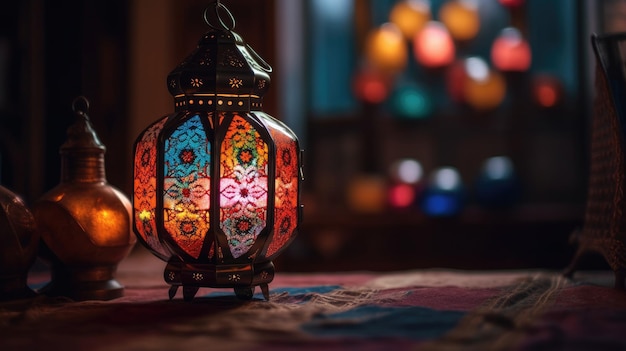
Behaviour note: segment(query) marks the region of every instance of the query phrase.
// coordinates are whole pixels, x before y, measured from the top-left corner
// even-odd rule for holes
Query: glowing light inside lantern
[[[414,38],[414,53],[418,62],[427,67],[433,68],[445,66],[449,64],[454,60],[455,52],[455,48],[451,35],[442,23],[434,21],[430,21],[425,26]]]
[[[495,67],[502,71],[519,71],[519,72],[528,70],[531,64],[531,50],[528,42],[524,40],[520,32],[514,28],[510,27],[502,30],[500,34],[493,43],[491,50],[491,59]]]
[[[480,20],[478,10],[478,3],[474,0],[454,0],[445,3],[441,8],[439,12],[439,16],[442,22],[445,24],[453,38],[462,41],[473,39],[477,35],[480,28]]]
[[[396,25],[401,31],[406,39],[410,39],[414,37],[417,32],[422,29],[425,24],[430,20],[430,6],[428,2],[424,0],[407,0],[396,3],[392,9],[390,15],[390,21]]]
[[[408,58],[408,50],[401,31],[394,23],[385,23],[368,35],[366,43],[365,56],[371,64],[379,70],[387,73],[394,74],[402,70],[406,66]]]

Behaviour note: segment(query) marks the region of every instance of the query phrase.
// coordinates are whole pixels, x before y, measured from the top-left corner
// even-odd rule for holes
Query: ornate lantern
[[[168,75],[167,84],[175,103],[175,112],[156,121],[140,134],[135,145],[134,167],[133,228],[140,241],[157,256],[167,262],[163,278],[170,285],[169,298],[173,298],[182,284],[184,300],[192,300],[200,287],[233,288],[238,298],[251,299],[256,285],[260,286],[265,299],[269,299],[268,285],[274,278],[273,260],[295,236],[302,212],[299,202],[300,183],[302,179],[301,152],[297,138],[287,126],[262,111],[262,97],[269,87],[271,67],[233,31],[236,22],[228,9],[218,1],[204,11],[204,18],[210,29],[201,39],[196,49]]]

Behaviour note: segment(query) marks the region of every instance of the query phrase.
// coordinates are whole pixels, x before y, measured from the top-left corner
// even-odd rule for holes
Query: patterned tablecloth
[[[347,350],[409,349],[422,350],[626,350],[626,292],[612,289],[612,275],[607,272],[580,272],[573,281],[562,278],[557,272],[535,271],[461,271],[436,269],[381,273],[365,272],[298,274],[279,272],[270,287],[271,301],[264,301],[259,292],[252,301],[238,301],[231,290],[201,289],[194,301],[185,302],[179,297],[168,301],[168,287],[162,280],[163,263],[150,256],[134,253],[119,266],[118,278],[126,287],[125,296],[111,301],[93,301],[75,302],[68,299],[39,296],[34,298],[0,303],[0,350]],[[35,287],[41,284],[42,277],[36,276],[30,280]]]

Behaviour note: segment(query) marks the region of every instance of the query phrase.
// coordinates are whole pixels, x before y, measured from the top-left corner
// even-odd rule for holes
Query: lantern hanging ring
[[[90,106],[89,101],[86,97],[81,95],[75,98],[72,103],[72,111],[80,115],[86,115],[88,111]]]
[[[232,14],[224,4],[222,4],[220,0],[215,1],[204,10],[203,17],[207,25],[214,29],[232,31],[235,27],[235,20]],[[220,13],[220,8],[225,13],[227,17],[225,22]],[[212,7],[214,17],[209,15],[211,15],[209,11]],[[214,24],[212,20],[217,20],[219,26]],[[227,21],[229,24],[228,26]]]

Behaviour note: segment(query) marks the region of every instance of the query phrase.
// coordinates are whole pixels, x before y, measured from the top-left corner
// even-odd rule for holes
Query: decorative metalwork
[[[229,80],[229,84],[231,87],[232,88],[239,88],[243,85],[243,81],[242,80],[235,77],[234,77]]]
[[[203,80],[199,78],[192,78],[191,81],[191,86],[194,87],[198,88],[202,86],[203,84]]]

